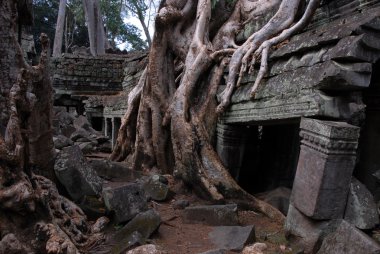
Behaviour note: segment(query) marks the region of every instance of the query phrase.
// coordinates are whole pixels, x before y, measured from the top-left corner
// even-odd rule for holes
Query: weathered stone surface
[[[301,148],[296,175],[293,186],[292,197],[295,207],[308,216],[314,219],[332,219],[343,218],[351,177],[355,164],[356,154],[355,154],[358,143],[359,133],[359,128],[342,122],[323,121],[303,118],[300,125],[301,129],[300,136],[302,137],[301,144]]]
[[[131,219],[138,214],[148,209],[145,195],[143,190],[140,184],[134,183],[111,183],[104,186],[102,194],[105,204],[108,210],[113,212],[115,221],[117,223],[125,222]]]
[[[349,113],[351,103],[355,103],[357,109],[366,107],[361,100],[351,100],[343,93],[325,94],[327,90],[355,91],[368,88],[373,75],[372,64],[378,61],[380,57],[380,48],[377,38],[380,34],[377,26],[380,7],[367,7],[377,1],[372,1],[363,5],[362,2],[349,3],[349,7],[345,7],[345,14],[350,13],[349,17],[334,13],[336,9],[341,8],[340,4],[347,4],[346,0],[325,2],[331,7],[319,11],[324,15],[325,24],[318,23],[314,27],[292,37],[289,42],[274,50],[270,57],[270,64],[268,76],[263,79],[255,95],[255,99],[251,100],[249,91],[258,75],[254,72],[245,76],[242,81],[242,86],[236,89],[231,99],[232,103],[231,107],[220,119],[225,123],[244,123],[252,121],[259,121],[297,118],[301,116],[330,117],[349,120],[353,112]],[[259,21],[255,20],[246,25],[245,33],[250,30]],[[367,9],[360,9],[365,5]]]
[[[190,205],[190,202],[187,200],[177,200],[172,203],[172,207],[175,209],[179,209],[180,210],[184,209]]]
[[[147,198],[150,198],[157,201],[162,201],[166,199],[168,195],[169,191],[169,187],[167,183],[168,183],[166,178],[162,176],[158,175],[152,175],[145,180],[143,184],[144,191]],[[163,177],[166,180],[162,180]]]
[[[274,207],[276,208],[285,215],[287,214],[289,207],[290,198],[291,194],[291,190],[288,188],[284,187],[280,187],[270,191],[264,193],[260,193],[256,195],[258,198],[270,204]]]
[[[75,142],[76,141],[80,140],[80,142],[91,142],[91,133],[90,133],[86,130],[82,128],[77,128],[76,131],[71,134],[70,139]]]
[[[79,147],[84,154],[86,154],[90,153],[94,151],[94,144],[91,142],[82,142],[84,143],[75,142]]]
[[[103,178],[108,180],[119,181],[131,182],[142,177],[142,176],[141,172],[134,170],[129,169],[125,164],[125,163],[106,160],[92,160],[91,159],[90,164],[94,169],[99,176]]]
[[[150,244],[146,244],[148,245],[143,245],[129,251],[125,254],[160,254],[165,253],[160,250],[159,249],[156,245]]]
[[[238,223],[237,208],[237,204],[229,204],[227,205],[203,205],[199,206],[187,207],[183,212],[183,218],[186,223],[199,223],[209,225],[216,225],[214,226],[223,225],[228,226],[237,225]]]
[[[351,181],[350,188],[348,196],[347,204],[344,217],[345,220],[360,229],[370,229],[375,227],[375,225],[379,223],[379,215],[377,211],[377,208],[372,195],[367,188],[363,184],[353,177]]]
[[[54,137],[53,138],[55,148],[60,150],[65,147],[73,145],[73,141],[72,141],[65,136],[63,135],[59,135]]]
[[[290,204],[288,212],[285,223],[285,234],[291,245],[297,248],[303,249],[305,253],[315,253],[318,249],[320,245],[320,239],[323,233],[323,230],[328,226],[329,222],[327,221],[320,221],[309,218],[303,214],[299,211],[291,204]]]
[[[214,230],[209,233],[209,237],[212,242],[217,248],[236,251],[241,251],[245,245],[255,242],[255,229],[253,225],[244,227],[238,226],[223,226],[215,227]]]
[[[139,239],[140,242],[146,241],[152,233],[156,231],[160,225],[161,219],[159,215],[156,211],[152,210],[148,210],[148,211],[140,213],[135,217],[121,229],[119,230],[111,241],[117,244],[112,248],[111,253],[120,253],[130,247],[132,242],[135,243],[137,242],[131,240],[135,239]]]
[[[92,168],[84,157],[79,147],[74,145],[74,146],[67,147],[63,148],[61,152],[57,156],[54,167],[55,173],[58,179],[66,189],[69,194],[74,200],[78,200],[86,196],[98,195],[101,193],[103,180],[97,176],[96,172]]]
[[[248,246],[247,246],[243,249],[242,254],[264,254],[264,252],[267,248],[267,245],[264,243],[255,243],[255,244]]]
[[[321,247],[318,252],[318,254],[339,254],[343,253],[348,254],[376,254],[380,253],[380,245],[367,235],[346,221],[342,220],[336,231],[327,236],[323,241]]]

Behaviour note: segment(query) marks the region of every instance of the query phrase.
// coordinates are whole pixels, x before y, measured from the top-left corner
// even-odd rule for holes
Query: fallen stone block
[[[253,225],[248,226],[222,226],[216,227],[209,233],[209,237],[211,241],[217,248],[229,250],[234,251],[239,251],[243,250],[244,246],[253,243],[255,240],[255,229]]]
[[[150,176],[144,181],[143,186],[145,193],[146,197],[157,201],[162,201],[166,199],[168,195],[169,191],[168,181],[165,177],[158,175],[154,175]]]
[[[228,204],[226,205],[205,205],[188,207],[183,210],[183,217],[185,223],[194,224],[199,223],[208,225],[221,226],[221,225],[228,226],[238,225],[237,204]]]
[[[335,231],[325,237],[319,250],[317,254],[374,254],[380,254],[380,246],[378,243],[363,232],[343,219]]]
[[[142,177],[142,175],[140,171],[129,169],[125,164],[121,162],[117,162],[106,160],[92,160],[91,159],[90,164],[92,166],[99,176],[105,179],[110,180],[115,180],[119,181],[132,182]]]
[[[53,137],[54,145],[55,148],[60,150],[64,148],[65,147],[73,145],[73,141],[66,137],[67,136],[62,135],[58,135],[58,136]]]
[[[121,229],[117,232],[111,241],[117,244],[112,248],[111,253],[121,253],[126,250],[132,246],[132,244],[136,244],[137,242],[142,243],[146,241],[151,235],[154,232],[159,228],[161,221],[159,214],[155,211],[153,209],[143,212],[142,212],[137,215]]]
[[[102,190],[103,181],[96,173],[87,161],[79,147],[74,145],[75,146],[65,147],[58,155],[55,162],[54,168],[57,178],[62,184],[70,195],[76,202],[85,196],[99,196]]]
[[[315,253],[318,249],[320,245],[320,239],[323,234],[324,229],[328,227],[329,223],[328,221],[322,221],[314,220],[306,216],[300,212],[297,208],[290,204],[288,212],[285,223],[285,231],[286,237],[291,244],[293,248],[303,249],[305,253]]]
[[[134,217],[138,214],[148,209],[146,198],[143,190],[141,185],[137,183],[112,183],[104,185],[102,194],[107,210],[114,213],[114,219],[116,223],[126,222]]]
[[[348,222],[354,225],[360,229],[370,229],[375,227],[375,225],[379,223],[379,216],[375,202],[373,197],[369,190],[359,181],[353,177],[351,182],[350,187],[346,209],[344,219]]]

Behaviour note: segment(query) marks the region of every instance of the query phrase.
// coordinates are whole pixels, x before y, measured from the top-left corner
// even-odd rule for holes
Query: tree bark
[[[104,26],[102,18],[101,11],[99,3],[99,0],[83,0],[83,4],[86,21],[87,25],[90,44],[90,53],[94,56],[105,54],[105,42],[106,38],[104,30]]]
[[[187,1],[177,0],[161,1],[155,24],[155,33],[150,51],[145,83],[141,81],[135,91],[138,96],[133,95],[134,100],[129,100],[128,110],[119,133],[119,137],[111,159],[122,160],[131,156],[136,170],[158,168],[161,172],[172,173],[186,182],[200,195],[213,200],[238,199],[255,209],[279,220],[284,218],[282,214],[274,208],[245,192],[232,178],[215,151],[212,143],[218,115],[228,108],[233,90],[239,83],[250,61],[255,61],[262,53],[262,61],[257,84],[262,79],[267,68],[267,58],[270,47],[288,38],[308,24],[320,0],[311,0],[300,22],[294,20],[300,4],[300,0],[281,0],[263,1],[237,0],[229,19],[224,24],[213,17],[210,0]],[[261,12],[279,6],[276,14],[263,27],[256,31],[241,45],[236,44],[235,36],[242,28],[244,23],[257,17]],[[227,85],[218,106],[215,96],[225,68],[229,70],[226,80]],[[227,5],[224,1],[220,0],[219,4]],[[175,164],[168,163],[174,158]],[[208,31],[212,26],[213,32]]]
[[[60,0],[58,15],[56,27],[54,42],[53,49],[53,57],[58,57],[61,55],[62,49],[63,36],[65,24],[66,3],[66,0]]]

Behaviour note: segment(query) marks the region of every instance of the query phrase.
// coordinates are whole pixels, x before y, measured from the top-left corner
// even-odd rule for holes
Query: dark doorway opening
[[[238,182],[242,188],[252,194],[269,191],[281,186],[291,188],[293,183],[298,161],[300,144],[299,137],[299,123],[260,126],[248,126],[244,152]]]
[[[95,129],[97,131],[103,131],[103,127],[104,123],[103,125],[104,120],[103,117],[91,117],[91,124],[94,130]]]

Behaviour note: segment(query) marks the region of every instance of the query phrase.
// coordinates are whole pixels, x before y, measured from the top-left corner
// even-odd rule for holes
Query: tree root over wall
[[[249,205],[275,219],[283,220],[283,215],[273,207],[259,200],[247,193],[236,183],[222,163],[212,145],[214,132],[218,116],[228,108],[234,88],[240,85],[241,79],[247,70],[254,71],[256,61],[261,60],[256,81],[250,92],[253,97],[268,68],[268,56],[270,48],[287,39],[307,26],[319,4],[319,0],[310,0],[300,19],[296,20],[301,4],[301,0],[242,0],[234,1],[218,0],[213,10],[211,0],[186,1],[180,0],[165,0],[161,2],[155,24],[155,33],[150,52],[148,65],[138,84],[130,94],[128,101],[128,110],[123,118],[116,145],[110,159],[119,161],[127,159],[132,160],[135,170],[149,170],[156,168],[164,173],[171,173],[181,178],[202,196],[215,200],[234,199]],[[258,17],[277,5],[279,9],[266,24],[254,33],[241,45],[237,45],[235,37],[242,29],[245,23]],[[226,81],[226,87],[222,94],[219,106],[215,99],[218,87],[223,81],[222,77],[225,68],[229,69]]]

